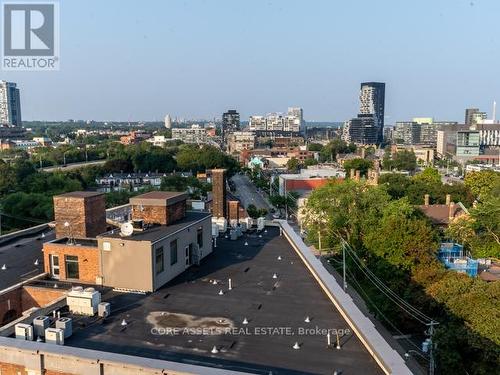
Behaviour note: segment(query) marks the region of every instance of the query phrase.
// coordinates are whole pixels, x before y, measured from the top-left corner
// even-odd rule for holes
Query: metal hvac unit
[[[55,327],[63,330],[64,332],[64,338],[69,338],[72,334],[72,319],[67,317],[63,317],[56,320],[55,325]]]
[[[45,342],[50,344],[63,345],[64,345],[64,330],[60,328],[47,328],[45,331]]]
[[[110,315],[111,311],[110,307],[111,307],[109,302],[100,302],[98,306],[98,316],[103,317],[107,317]]]
[[[72,314],[92,316],[96,314],[98,305],[101,301],[101,293],[92,288],[87,288],[83,290],[77,290],[75,289],[70,291],[66,299],[69,310]]]
[[[16,339],[20,339],[29,341],[33,341],[34,338],[33,333],[33,328],[34,327],[29,324],[19,323],[15,325],[15,335]]]
[[[49,317],[45,316],[39,316],[34,318],[33,323],[34,329],[34,333],[35,337],[44,337],[45,334],[45,330],[50,326],[50,321]]]

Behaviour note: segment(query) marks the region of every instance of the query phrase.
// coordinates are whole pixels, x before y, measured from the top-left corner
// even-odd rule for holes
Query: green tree
[[[308,167],[309,166],[317,165],[319,163],[316,159],[312,158],[308,158],[304,160],[304,166]]]
[[[367,248],[376,256],[382,258],[390,264],[394,266],[408,270],[422,264],[426,265],[435,260],[438,246],[436,233],[426,219],[421,218],[421,214],[411,205],[407,199],[403,198],[398,200],[390,202],[382,211],[382,215],[377,226],[369,227],[363,241],[363,245]]]
[[[372,161],[360,158],[355,158],[357,159],[348,160],[344,162],[344,168],[346,172],[347,177],[348,176],[350,175],[350,171],[351,169],[360,171],[361,176],[367,176],[368,170],[369,169],[373,168],[373,163]]]
[[[379,185],[385,185],[387,189],[388,194],[390,195],[392,199],[399,199],[405,196],[409,187],[411,183],[410,178],[402,174],[398,173],[388,173],[382,174],[379,178]]]
[[[442,183],[441,177],[437,169],[436,169],[432,167],[427,167],[421,172],[415,175],[413,178],[414,181],[421,182],[428,185],[437,185],[435,184],[441,185]]]
[[[297,173],[299,170],[301,166],[301,164],[299,160],[297,158],[293,157],[287,161],[287,170],[293,173]]]
[[[500,187],[500,173],[490,170],[484,170],[482,171],[476,171],[467,173],[464,180],[464,184],[471,190],[475,197],[480,198],[488,194],[494,189]]]
[[[399,151],[392,155],[391,154],[390,148],[386,148],[382,164],[385,170],[391,170],[395,169],[397,170],[404,171],[403,170],[412,172],[416,169],[417,165],[416,157],[413,151],[405,150]]]
[[[309,143],[308,148],[309,151],[318,152],[322,150],[323,149],[323,145],[319,143]]]

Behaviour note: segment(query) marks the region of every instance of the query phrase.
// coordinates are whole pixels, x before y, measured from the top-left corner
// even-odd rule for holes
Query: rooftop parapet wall
[[[90,375],[134,375],[138,374],[149,375],[159,375],[163,374],[174,375],[189,375],[193,374],[216,375],[244,375],[249,373],[207,367],[161,360],[150,359],[119,354],[28,341],[0,337],[0,369],[31,370],[33,374],[53,374]]]

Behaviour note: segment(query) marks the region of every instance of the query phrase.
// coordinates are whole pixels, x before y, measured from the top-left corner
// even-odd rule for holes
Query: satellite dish
[[[127,223],[123,223],[120,228],[120,232],[122,236],[129,236],[133,234],[133,225],[129,222],[125,222]]]

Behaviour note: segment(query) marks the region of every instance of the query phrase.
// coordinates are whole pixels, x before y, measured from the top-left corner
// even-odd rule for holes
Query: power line
[[[395,293],[381,281],[375,275],[375,280],[372,276],[367,272],[368,268],[360,263],[361,262],[352,256],[352,251],[346,247],[348,253],[353,260],[355,265],[361,270],[372,284],[404,311],[418,321],[423,324],[429,323],[432,319],[428,317],[417,309],[404,300]]]
[[[365,297],[368,302],[372,305],[382,318],[398,333],[412,346],[418,350],[420,353],[421,349],[421,348],[408,338],[406,336],[388,317],[381,311],[369,296],[368,294],[350,271],[347,271],[347,272],[351,278],[351,282],[352,280],[358,287],[358,288]]]
[[[430,322],[434,320],[407,302],[398,295],[393,291],[381,280],[365,265],[363,263],[348,244],[346,247],[348,253],[354,261],[357,266],[369,279],[376,287],[396,303],[398,302],[406,307],[406,309],[402,307],[404,310],[409,309],[412,313],[407,312],[421,322],[421,323],[425,324],[428,322],[424,322],[413,315],[415,314],[421,318]]]
[[[29,222],[35,223],[42,224],[47,222],[47,220],[37,219],[31,219],[23,217],[10,215],[5,213],[0,213],[1,216],[4,216],[10,218],[24,221]]]

